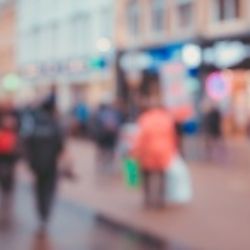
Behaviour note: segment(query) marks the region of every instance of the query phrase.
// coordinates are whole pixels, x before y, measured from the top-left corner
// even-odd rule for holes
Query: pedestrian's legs
[[[164,171],[159,171],[158,175],[159,181],[159,201],[158,201],[159,203],[157,204],[161,207],[164,207],[165,203],[165,184],[166,186],[165,179],[165,175]]]
[[[13,203],[13,198],[12,193],[13,195],[14,181],[14,165],[13,164],[8,162],[7,164],[6,162],[0,164],[0,183],[2,191],[1,207],[0,216],[1,220],[3,220],[3,222],[10,223],[12,216],[12,212],[13,206],[12,201]]]
[[[144,197],[144,202],[146,206],[150,206],[152,205],[151,194],[151,175],[149,171],[144,170],[143,172],[142,170],[143,177],[143,181]]]
[[[50,214],[50,212],[54,196],[56,185],[56,174],[52,172],[45,175],[39,175],[37,176],[36,185],[37,205],[39,215],[42,221],[45,222],[47,221]]]
[[[13,164],[4,164],[2,165],[1,166],[1,185],[4,196],[8,196],[12,193],[14,185],[14,168]]]

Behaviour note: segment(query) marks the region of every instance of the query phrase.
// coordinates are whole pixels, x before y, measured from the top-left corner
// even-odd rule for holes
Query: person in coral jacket
[[[140,165],[143,178],[143,182],[145,201],[145,206],[155,206],[160,207],[164,206],[164,201],[165,179],[164,174],[177,150],[177,143],[176,141],[177,137],[174,122],[170,113],[163,107],[155,105],[147,109],[139,118],[137,122],[138,128],[138,133],[136,137],[133,151],[133,155]],[[153,186],[157,186],[157,190],[151,190]],[[152,180],[157,180],[156,185],[153,184]],[[157,191],[156,193],[151,191]]]

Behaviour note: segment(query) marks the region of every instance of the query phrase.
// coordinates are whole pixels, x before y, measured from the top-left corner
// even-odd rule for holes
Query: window
[[[179,23],[178,23],[180,28],[188,28],[192,26],[193,22],[193,2],[190,0],[179,0],[178,3],[178,17]]]
[[[50,46],[51,50],[50,52],[51,60],[55,61],[57,59],[58,51],[57,53],[58,39],[58,25],[57,23],[53,23],[50,28],[50,41],[51,39]]]
[[[76,15],[72,20],[71,37],[72,51],[72,55],[75,57],[83,56],[84,54],[88,54],[90,49],[91,43],[92,32],[91,31],[91,19],[89,14],[87,13],[83,13]]]
[[[39,44],[38,45],[39,41],[39,34],[40,30],[39,27],[36,27],[32,30],[31,37],[32,44],[30,45],[31,47],[30,49],[32,50],[33,48],[32,55],[32,60],[30,61],[34,62],[38,62],[39,58],[39,46],[38,48]]]
[[[109,6],[105,6],[100,9],[100,29],[101,27],[100,33],[101,37],[108,37],[110,38],[112,34],[113,24],[113,15],[112,10]],[[106,25],[103,25],[104,24]]]
[[[165,9],[166,1],[164,0],[152,0],[152,28],[154,32],[159,33],[163,31],[165,26],[165,19],[166,7]]]
[[[140,30],[140,8],[138,0],[133,0],[129,2],[127,11],[128,29],[129,33],[134,36],[138,35],[138,34]]]
[[[215,0],[215,12],[214,10],[215,16],[215,20],[218,21],[222,21],[236,19],[240,17],[240,0]]]

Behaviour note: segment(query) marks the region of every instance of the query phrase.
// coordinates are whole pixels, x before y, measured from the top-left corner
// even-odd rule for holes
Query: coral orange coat
[[[139,118],[138,123],[138,135],[136,136],[134,148],[133,152],[134,156],[138,161],[141,167],[146,170],[153,171],[163,170],[169,166],[170,162],[176,153],[177,149],[176,144],[176,135],[174,123],[171,115],[166,110],[158,108],[159,109],[153,109],[146,112]]]

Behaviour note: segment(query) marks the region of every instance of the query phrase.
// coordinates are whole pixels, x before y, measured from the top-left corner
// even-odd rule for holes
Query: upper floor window
[[[192,26],[193,22],[194,13],[193,12],[193,1],[191,0],[179,0],[177,1],[178,7],[177,5],[178,17],[178,26],[183,29],[186,28],[188,28]]]
[[[152,0],[152,28],[154,32],[159,33],[163,31],[165,27],[165,22],[166,4],[166,0]]]
[[[110,37],[112,36],[113,26],[113,14],[112,10],[109,6],[105,6],[100,9],[100,35],[103,37]]]
[[[229,20],[236,19],[240,17],[240,0],[213,0],[215,1],[214,8],[216,8],[212,11],[215,13],[215,20],[218,21],[224,21]]]
[[[140,30],[140,8],[138,0],[131,0],[128,4],[127,12],[127,16],[126,18],[128,22],[127,24],[128,26],[128,30],[130,34],[134,36],[138,35],[138,34]]]

